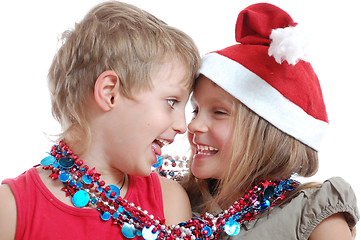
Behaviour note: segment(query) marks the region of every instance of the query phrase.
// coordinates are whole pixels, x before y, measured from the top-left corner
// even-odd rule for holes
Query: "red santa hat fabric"
[[[295,138],[314,149],[318,150],[328,124],[328,119],[319,82],[317,77],[310,63],[306,62],[303,47],[297,39],[296,23],[292,19],[285,11],[273,5],[265,3],[258,3],[250,6],[241,11],[236,22],[235,37],[238,44],[208,54],[203,57],[200,73],[214,82],[236,98],[260,116],[282,131]]]

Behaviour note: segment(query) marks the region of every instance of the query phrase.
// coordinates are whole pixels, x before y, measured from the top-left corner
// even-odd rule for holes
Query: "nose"
[[[208,130],[207,125],[202,119],[199,113],[198,115],[194,117],[188,125],[188,131],[193,134],[197,132],[206,132]]]
[[[173,125],[173,130],[178,134],[182,134],[186,132],[187,128],[185,114],[183,111],[183,114],[179,114],[179,116],[176,116],[176,118]]]

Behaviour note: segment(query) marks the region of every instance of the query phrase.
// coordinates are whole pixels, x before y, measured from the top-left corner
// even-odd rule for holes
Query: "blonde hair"
[[[291,177],[294,173],[304,177],[314,176],[318,169],[318,155],[316,151],[302,143],[296,139],[284,133],[265,120],[238,101],[234,105],[235,112],[234,135],[231,159],[228,166],[221,179],[217,181],[210,179],[196,179],[191,172],[185,181],[184,185],[190,196],[194,211],[201,212],[209,212],[216,213],[222,209],[226,209],[236,201],[242,195],[261,180],[270,180],[285,177]]]
[[[196,77],[200,62],[200,58],[198,50],[192,39],[181,31],[168,25],[147,12],[129,4],[113,1],[102,3],[93,8],[73,30],[64,32],[62,37],[63,43],[54,58],[48,74],[48,83],[51,96],[53,117],[58,120],[62,128],[62,132],[59,136],[60,139],[71,138],[75,141],[82,141],[89,144],[91,136],[88,122],[86,118],[86,109],[87,99],[92,93],[96,79],[101,73],[107,70],[112,70],[116,72],[120,80],[122,93],[127,97],[132,98],[132,94],[139,90],[152,88],[152,82],[149,75],[154,67],[171,58],[177,58],[186,66],[186,74],[185,79],[190,87]]]

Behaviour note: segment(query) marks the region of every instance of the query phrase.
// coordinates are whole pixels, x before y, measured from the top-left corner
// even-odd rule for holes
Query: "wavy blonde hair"
[[[89,143],[91,136],[88,121],[86,117],[86,107],[88,98],[93,92],[94,85],[97,78],[101,73],[107,70],[114,70],[119,77],[121,84],[121,90],[124,96],[131,98],[136,91],[152,88],[152,82],[150,78],[151,71],[161,63],[171,58],[177,58],[186,66],[186,74],[185,78],[190,88],[196,76],[200,63],[199,52],[193,40],[183,32],[168,25],[147,12],[129,4],[113,1],[100,3],[88,13],[81,22],[75,25],[74,29],[63,33],[61,46],[54,58],[48,73],[48,83],[51,96],[53,117],[61,124],[62,133],[58,135],[60,139],[70,138],[74,141],[81,141],[85,143]]]
[[[282,177],[290,177],[294,174],[305,177],[309,177],[315,174],[318,169],[318,155],[316,151],[292,137],[284,133],[262,118],[240,102],[238,100],[234,105],[235,114],[233,148],[231,158],[227,169],[220,180],[210,179],[197,179],[191,172],[183,183],[190,197],[194,212],[205,212],[218,213],[222,209],[226,209],[231,205],[250,189],[255,184],[262,180],[266,179],[270,180]]]

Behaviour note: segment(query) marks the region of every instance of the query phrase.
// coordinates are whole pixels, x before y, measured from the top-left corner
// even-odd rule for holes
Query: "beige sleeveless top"
[[[267,239],[288,240],[298,239],[301,240],[307,240],[315,227],[323,220],[336,213],[343,212],[351,230],[359,219],[359,214],[357,206],[356,197],[350,185],[341,178],[335,177],[324,182],[320,187],[308,188],[303,190],[289,202],[273,209],[260,218],[244,224],[241,228],[241,232],[236,236],[230,237],[223,232],[222,239],[243,240],[263,240]]]

